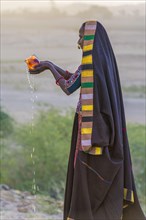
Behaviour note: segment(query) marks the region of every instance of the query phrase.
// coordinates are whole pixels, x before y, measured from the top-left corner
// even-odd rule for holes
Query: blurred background
[[[79,28],[84,21],[92,19],[97,20],[102,23],[106,30],[110,39],[117,61],[123,94],[129,141],[137,189],[142,208],[146,212],[145,201],[146,203],[146,165],[145,158],[146,154],[145,149],[145,93],[146,95],[145,83],[145,1],[56,1],[52,0],[40,1],[15,1],[11,0],[7,1],[1,0],[1,98],[0,111],[1,129],[0,133],[1,145],[1,196],[2,208],[1,213],[3,219],[11,219],[12,214],[14,219],[53,219],[58,220],[62,219],[63,201],[67,168],[74,114],[79,96],[79,90],[68,96],[55,84],[55,80],[50,72],[46,71],[29,79],[27,74],[25,60],[29,56],[35,53],[40,60],[50,60],[64,69],[73,72],[77,69],[81,62],[81,50],[78,50],[77,43],[79,36]]]

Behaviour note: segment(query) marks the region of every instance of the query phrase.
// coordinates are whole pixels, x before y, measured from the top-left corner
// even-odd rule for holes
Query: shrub
[[[132,160],[133,167],[135,180],[136,182],[136,186],[138,191],[139,197],[140,195],[140,199],[144,204],[145,199],[146,199],[145,195],[146,189],[146,168],[145,155],[146,151],[145,146],[146,148],[145,136],[146,132],[146,128],[144,125],[138,124],[128,124],[128,132],[129,142]]]
[[[69,111],[65,116],[57,110],[53,108],[48,111],[40,112],[34,123],[33,130],[31,124],[19,125],[16,130],[15,135],[15,139],[17,146],[16,150],[11,151],[6,155],[8,160],[4,162],[5,172],[11,174],[10,176],[7,176],[7,183],[13,187],[23,190],[27,190],[31,191],[34,180],[39,188],[40,192],[48,192],[51,196],[56,198],[63,196],[67,166],[67,164],[69,153],[71,136],[71,132],[73,121],[73,115]]]
[[[13,125],[13,134],[11,137],[11,142],[4,142],[5,146],[2,158],[2,173],[1,178],[2,182],[7,184],[13,188],[21,190],[26,190],[39,193],[48,193],[55,198],[63,198],[66,176],[68,160],[70,148],[74,113],[70,110],[65,114],[54,108],[52,108],[46,111],[40,111],[37,116],[34,122],[34,127],[30,124],[20,124],[16,126]],[[138,124],[128,124],[127,126],[129,142],[136,184],[141,202],[144,203],[145,195],[145,173],[146,169],[145,156],[145,126]],[[3,134],[9,134],[10,130],[6,126]],[[32,189],[33,184],[35,184],[39,187],[36,189]],[[6,118],[9,118],[8,114]],[[5,132],[9,130],[9,133]]]
[[[8,113],[4,112],[0,106],[0,138],[2,138],[6,137],[6,136],[11,134],[13,131],[13,127],[14,119],[13,121],[12,117],[10,117]]]

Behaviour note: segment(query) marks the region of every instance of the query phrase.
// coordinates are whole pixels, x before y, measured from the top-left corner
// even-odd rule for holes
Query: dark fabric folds
[[[92,56],[93,56],[94,81],[94,90],[93,97],[94,105],[93,126],[92,145],[96,144],[102,146],[100,147],[108,146],[116,148],[116,158],[123,159],[123,148],[122,131],[121,106],[121,102],[123,102],[121,95],[120,97],[121,91],[121,87],[118,74],[118,70],[116,67],[116,61],[115,56],[113,52],[111,44],[105,29],[98,21],[96,31],[94,42],[93,52]],[[118,145],[118,147],[115,146]]]
[[[64,205],[64,220],[142,220],[146,219],[140,206],[135,185],[128,138],[127,132],[123,99],[118,69],[116,60],[109,38],[105,29],[101,23],[97,21],[96,31],[92,53],[93,61],[94,80],[93,95],[93,113],[92,142],[92,146],[99,146],[103,148],[102,155],[91,155],[82,151],[78,152],[75,169],[73,166],[74,157],[77,139],[78,127],[78,114],[76,113],[75,115],[70,154],[68,167]],[[92,117],[85,117],[85,122],[90,121]],[[91,65],[86,65],[86,69],[91,69]],[[84,69],[84,65],[81,67]]]
[[[128,139],[127,132],[123,100],[121,86],[120,82],[119,73],[116,60],[109,38],[107,33],[105,29],[101,23],[97,21],[97,25],[92,56],[93,56],[94,82],[94,90],[93,97],[94,103],[92,145],[98,145],[105,148],[108,147],[108,150],[110,153],[111,160],[119,163],[119,172],[120,177],[123,181],[123,187],[127,193],[131,192],[131,198],[130,195],[128,200],[128,196],[124,198],[124,204],[128,204],[127,209],[126,207],[123,215],[123,219],[126,219],[126,212],[129,208],[129,203],[134,209],[135,203],[139,204],[135,186],[132,168],[131,158]],[[133,219],[145,219],[145,218],[139,205],[138,206],[137,215],[134,216],[132,212],[130,213]],[[109,161],[101,161],[101,166],[105,168],[105,164]],[[117,174],[112,167],[111,175]],[[109,172],[107,168],[105,178]]]

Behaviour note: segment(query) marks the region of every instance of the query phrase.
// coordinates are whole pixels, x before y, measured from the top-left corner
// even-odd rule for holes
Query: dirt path
[[[52,220],[59,220],[63,219],[63,215],[62,211],[63,207],[63,201],[58,200],[58,201],[53,199],[48,196],[36,195],[31,195],[29,192],[25,191],[21,191],[12,189],[4,190],[5,189],[0,189],[1,198],[0,203],[1,207],[0,212],[1,220]],[[49,215],[49,211],[53,205],[56,209],[56,214],[51,214],[51,210]]]

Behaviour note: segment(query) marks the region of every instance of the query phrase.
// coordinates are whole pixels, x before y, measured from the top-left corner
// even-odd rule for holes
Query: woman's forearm
[[[51,62],[51,63],[60,74],[62,76],[66,79],[66,80],[70,78],[73,73],[68,72],[64,70],[55,64]]]
[[[65,77],[64,76],[60,74],[60,72],[56,69],[54,65],[50,65],[52,66],[49,66],[49,68],[53,75],[56,80],[58,80],[61,76]],[[68,95],[70,94],[66,88],[65,83],[66,85],[66,79],[62,78],[59,80],[59,85],[64,92]]]

